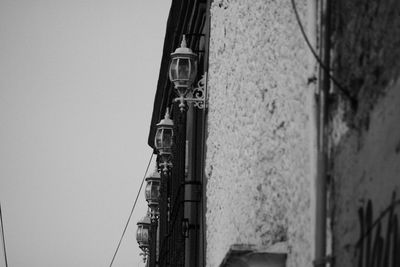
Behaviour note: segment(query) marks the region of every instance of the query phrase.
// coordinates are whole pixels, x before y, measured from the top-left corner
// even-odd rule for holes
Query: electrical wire
[[[111,267],[112,266],[119,249],[123,238],[125,234],[130,221],[133,213],[136,206],[137,201],[144,183],[145,179],[147,173],[153,157],[153,152],[152,152],[145,172],[140,186],[135,200],[131,210],[125,226],[120,239],[118,243],[117,247],[112,258],[111,262],[109,266]]]
[[[300,19],[300,17],[298,13],[297,7],[295,3],[295,0],[291,0],[293,10],[295,14],[296,18],[298,24],[303,37],[309,48],[311,52],[317,61],[320,66],[325,70],[330,80],[336,85],[340,92],[344,95],[353,103],[355,103],[355,99],[350,95],[349,91],[344,88],[330,73],[330,68],[324,65],[322,61],[317,54],[311,44],[305,32],[304,27]]]
[[[3,220],[2,216],[1,203],[0,206],[0,221],[1,225],[2,239],[3,247],[5,262],[6,267],[8,267],[8,265],[6,249],[5,237],[4,233]]]

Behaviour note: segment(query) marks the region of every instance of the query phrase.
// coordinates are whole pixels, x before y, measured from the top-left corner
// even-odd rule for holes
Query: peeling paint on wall
[[[334,6],[335,28],[334,35],[335,41],[334,54],[336,57],[334,61],[335,71],[335,75],[339,81],[356,101],[356,106],[347,110],[346,122],[357,128],[362,128],[367,130],[369,118],[368,116],[370,111],[378,100],[385,94],[385,89],[389,87],[395,82],[400,73],[400,51],[399,47],[400,35],[400,21],[399,17],[400,7],[400,2],[391,0],[373,0],[367,1],[359,0],[343,1],[333,1]]]
[[[360,135],[358,129],[349,131],[346,135],[341,138],[340,143],[334,148],[334,167],[333,171],[335,187],[334,200],[334,251],[337,266],[355,266],[355,247],[359,234],[358,209],[366,204],[371,199],[377,213],[381,212],[390,200],[391,192],[400,190],[400,155],[397,149],[400,139],[400,95],[400,81],[396,84],[386,90],[386,96],[381,98],[369,115],[370,119],[369,130]]]
[[[336,71],[335,76],[347,88],[358,104],[355,108],[350,108],[347,104],[347,98],[337,97],[337,104],[331,111],[332,172],[334,184],[333,205],[333,250],[336,261],[336,266],[356,266],[356,255],[355,246],[360,233],[358,213],[359,208],[365,206],[370,199],[377,215],[389,204],[392,192],[399,193],[400,185],[400,156],[397,149],[400,138],[400,82],[399,77],[400,63],[400,19],[398,15],[400,11],[400,2],[388,0],[380,1],[368,1],[354,0],[352,1],[335,1],[335,46],[334,50]],[[346,128],[345,132],[340,130]]]

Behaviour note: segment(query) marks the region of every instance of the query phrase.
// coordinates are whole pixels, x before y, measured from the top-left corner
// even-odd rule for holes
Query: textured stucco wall
[[[216,0],[211,5],[211,27],[209,69],[209,104],[206,164],[207,186],[207,212],[206,216],[207,230],[207,266],[219,266],[230,245],[239,243],[269,246],[280,241],[288,241],[288,266],[311,266],[313,248],[310,195],[312,190],[311,150],[312,144],[310,101],[314,85],[307,85],[309,70],[309,52],[302,38],[289,1],[243,0],[220,1]],[[306,25],[306,1],[297,0],[298,8]]]
[[[400,2],[387,0],[363,1],[346,1],[336,1],[334,12],[335,18],[335,46],[334,50],[336,71],[335,76],[354,99],[355,105],[350,105],[346,97],[340,96],[332,106],[331,134],[332,154],[332,175],[334,183],[333,206],[333,251],[336,261],[335,266],[355,266],[358,261],[356,251],[356,243],[360,235],[360,224],[358,216],[358,209],[365,206],[368,200],[372,200],[374,219],[390,204],[392,192],[399,194],[400,184],[400,86],[399,78],[400,64],[400,19],[398,15],[400,11]]]

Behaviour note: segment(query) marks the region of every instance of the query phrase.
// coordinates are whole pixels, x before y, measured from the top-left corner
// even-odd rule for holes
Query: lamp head
[[[197,54],[193,53],[191,49],[187,47],[185,35],[183,35],[181,46],[175,50],[175,52],[171,53],[171,61],[169,69],[169,77],[177,91],[179,96],[185,96],[190,89],[197,75]]]

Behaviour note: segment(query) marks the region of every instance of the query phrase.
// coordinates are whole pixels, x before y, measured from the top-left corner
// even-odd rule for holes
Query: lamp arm
[[[179,107],[182,112],[185,110],[185,102],[192,103],[194,104],[194,106],[200,109],[204,109],[208,106],[206,106],[208,98],[207,91],[207,72],[205,72],[200,80],[198,81],[197,86],[192,89],[192,90],[188,95],[188,97],[185,97],[182,95],[178,97],[173,100],[175,102],[180,102]]]

